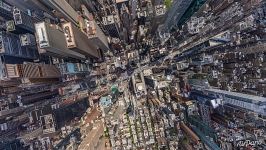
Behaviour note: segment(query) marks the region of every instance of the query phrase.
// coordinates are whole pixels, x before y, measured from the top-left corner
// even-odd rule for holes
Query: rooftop
[[[266,99],[265,97],[261,97],[247,94],[240,93],[227,91],[223,90],[215,89],[208,89],[205,91],[213,92],[226,95],[232,98],[238,99],[242,99],[241,100],[249,102],[258,104],[265,103],[266,103]]]

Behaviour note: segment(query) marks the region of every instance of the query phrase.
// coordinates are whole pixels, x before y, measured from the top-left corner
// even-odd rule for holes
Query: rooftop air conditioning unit
[[[238,25],[240,26],[240,30],[243,30],[247,28],[247,23],[246,22],[242,22]]]
[[[65,35],[65,37],[67,45],[68,48],[80,53],[86,55],[98,58],[100,57],[100,54],[97,48],[93,46],[94,44],[88,39],[87,35],[86,35],[73,25],[73,24],[69,22],[63,24],[63,28]]]
[[[138,91],[144,91],[144,87],[143,83],[137,83],[136,86]]]
[[[6,23],[6,29],[8,32],[13,31],[14,31],[16,30],[15,26],[15,22],[12,20],[8,21]]]
[[[157,16],[164,15],[165,13],[166,8],[165,7],[164,5],[158,5],[156,6],[155,7],[155,11]]]
[[[112,15],[108,15],[110,16],[102,17],[103,23],[105,25],[113,24],[115,21],[114,20],[114,16]]]
[[[62,41],[58,42],[58,39],[65,39],[65,37],[64,33],[53,25],[50,24],[50,25],[44,22],[40,22],[35,24],[36,34],[36,38],[37,44],[39,48],[39,53],[44,54],[48,54],[54,56],[66,58],[69,57],[79,59],[85,59],[85,56],[77,52],[70,50],[67,48],[67,44],[65,40],[60,40]]]

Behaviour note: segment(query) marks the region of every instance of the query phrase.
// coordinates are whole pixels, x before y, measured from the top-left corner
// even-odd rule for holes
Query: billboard
[[[87,33],[88,37],[92,36],[96,34],[96,26],[94,21],[85,20]]]
[[[28,34],[24,34],[20,35],[20,40],[21,46],[31,46],[36,44],[35,39],[35,38],[32,34],[26,33]]]
[[[36,36],[36,40],[40,48],[50,47],[48,46],[50,46],[47,32],[45,22],[40,22],[42,23],[37,23],[35,24]]]
[[[75,38],[73,32],[71,23],[70,22],[68,23],[64,23],[63,26],[63,31],[64,31],[67,44],[67,47],[70,48],[76,47]]]

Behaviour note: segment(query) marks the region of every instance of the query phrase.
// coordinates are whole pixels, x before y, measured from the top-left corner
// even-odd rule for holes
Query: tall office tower
[[[110,6],[104,6],[106,7],[102,10],[104,15],[102,16],[102,20],[104,27],[104,28],[108,33],[111,37],[119,38],[121,37],[120,33],[121,29],[121,24],[120,19],[117,8],[115,3],[113,4],[108,5]]]
[[[120,14],[122,23],[123,31],[123,39],[125,42],[129,42],[129,34],[130,34],[132,30],[131,29],[133,25],[132,26],[132,21],[130,13],[132,13],[129,10],[128,5],[126,3],[122,3],[121,6],[122,7],[118,10],[120,10]]]
[[[182,0],[180,1],[174,1],[170,9],[169,10],[165,24],[165,28],[168,30],[170,30],[178,24],[181,18],[189,7],[192,2],[192,0]]]
[[[265,150],[266,124],[266,6],[265,0],[0,0],[0,150],[99,150],[120,149],[126,150],[149,149],[155,150],[160,149],[175,150],[179,149],[198,150],[208,149],[215,150],[252,149]]]

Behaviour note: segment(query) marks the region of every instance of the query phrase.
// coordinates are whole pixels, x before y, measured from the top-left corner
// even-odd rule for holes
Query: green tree
[[[165,4],[167,9],[169,9],[170,8],[172,4],[172,0],[165,0],[164,3]]]

